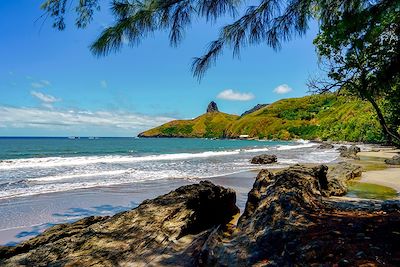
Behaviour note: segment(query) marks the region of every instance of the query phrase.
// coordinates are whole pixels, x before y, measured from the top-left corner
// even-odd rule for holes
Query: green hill
[[[173,121],[140,134],[141,137],[194,137],[237,138],[241,135],[247,135],[251,138],[268,139],[281,139],[285,140],[297,138],[312,139],[375,142],[381,142],[383,137],[373,109],[369,103],[347,96],[338,96],[334,94],[325,94],[323,95],[315,95],[298,98],[283,99],[253,112],[240,117],[219,112],[207,113],[193,120],[183,120]]]
[[[240,117],[236,115],[232,115],[216,111],[217,112],[208,112],[194,119],[190,120],[177,120],[169,122],[153,129],[151,129],[140,134],[139,133],[139,137],[173,137],[214,138],[221,138],[225,137],[225,132],[228,127],[235,121]]]

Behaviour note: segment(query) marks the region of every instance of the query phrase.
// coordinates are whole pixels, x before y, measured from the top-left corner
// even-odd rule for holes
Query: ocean
[[[278,155],[278,163],[270,166],[272,168],[295,163],[327,163],[335,160],[338,155],[335,151],[327,151],[316,149],[317,144],[301,140],[293,142],[281,141],[182,139],[153,138],[149,139],[133,138],[82,138],[78,139],[60,138],[0,138],[0,199],[67,191],[86,188],[99,187],[165,179],[179,179],[194,180],[227,175],[260,167],[248,163],[252,156],[263,153],[272,153]]]

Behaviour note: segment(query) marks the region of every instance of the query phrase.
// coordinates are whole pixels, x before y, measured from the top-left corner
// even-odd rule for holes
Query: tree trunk
[[[400,136],[399,136],[395,133],[391,132],[391,131],[387,125],[384,117],[380,108],[372,96],[367,96],[366,99],[371,103],[375,110],[377,114],[378,118],[378,120],[382,128],[384,134],[388,142],[388,143],[397,145],[398,147],[400,144]]]

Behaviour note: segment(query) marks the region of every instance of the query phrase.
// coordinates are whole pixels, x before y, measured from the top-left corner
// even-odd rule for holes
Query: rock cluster
[[[263,155],[259,155],[252,158],[251,161],[252,164],[269,164],[277,162],[277,156],[275,155],[261,154]]]
[[[400,155],[396,155],[391,158],[393,159],[386,159],[385,162],[386,164],[393,165],[400,165]]]
[[[362,170],[345,162],[329,168],[324,165],[309,167],[298,165],[273,173],[267,170],[260,171],[249,194],[245,209],[235,228],[225,226],[238,211],[235,202],[235,193],[231,190],[205,182],[195,185],[184,186],[163,196],[143,202],[138,208],[109,217],[90,217],[71,224],[59,225],[51,228],[41,235],[14,247],[0,247],[0,266],[7,266],[199,266],[384,266],[400,266],[400,201],[386,201],[379,205],[376,201],[364,204],[362,208],[357,204],[340,201],[340,205],[328,196],[342,194],[347,181],[359,175]]]
[[[209,113],[215,112],[219,112],[217,104],[213,101],[211,101],[208,106],[206,112]]]
[[[362,150],[357,146],[353,145],[349,147],[343,146],[339,147],[338,150],[339,152],[340,150],[340,156],[343,157],[358,160],[361,158],[356,154]]]

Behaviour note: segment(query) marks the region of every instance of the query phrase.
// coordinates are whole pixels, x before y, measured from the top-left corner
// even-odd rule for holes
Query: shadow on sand
[[[40,234],[49,228],[57,224],[67,223],[71,223],[76,221],[82,218],[92,216],[111,216],[118,213],[132,209],[138,206],[141,203],[138,203],[131,201],[129,205],[125,206],[120,206],[122,205],[115,206],[107,204],[93,207],[89,208],[71,208],[62,213],[55,213],[51,215],[55,218],[55,222],[49,222],[31,227],[20,232],[15,235],[15,240],[9,242],[3,245],[8,246],[14,246],[23,241],[36,236]]]

